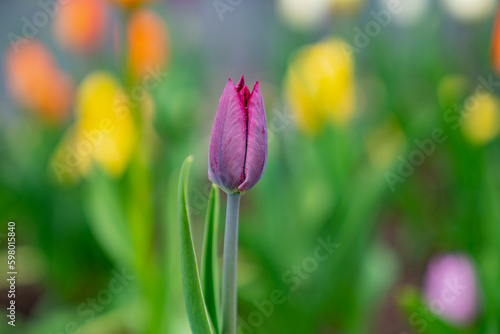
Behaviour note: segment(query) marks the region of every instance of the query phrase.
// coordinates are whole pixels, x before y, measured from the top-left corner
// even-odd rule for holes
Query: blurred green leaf
[[[154,118],[154,124],[157,129],[157,133],[167,141],[178,145],[182,145],[182,143],[191,132],[194,123],[197,119],[196,113],[200,97],[199,76],[201,69],[197,68],[196,64],[192,64],[191,68],[185,68],[177,67],[169,69],[168,78],[162,82],[159,87],[152,92],[156,106]],[[197,75],[192,75],[194,71]]]
[[[101,171],[97,168],[94,168],[94,172],[88,180],[88,187],[85,202],[91,230],[101,246],[112,260],[118,265],[124,265],[132,267],[131,263],[133,258],[132,250],[130,246],[131,242],[129,234],[127,232],[127,219],[124,215],[124,210],[120,202],[119,191],[116,185]]]
[[[498,205],[500,201],[500,193],[498,189],[497,176],[497,165],[489,163],[483,176],[483,182],[482,201],[481,201],[483,217],[481,224],[483,229],[481,238],[482,242],[481,244],[482,250],[478,258],[480,275],[484,292],[485,316],[485,321],[484,325],[486,328],[485,333],[498,333],[500,326],[500,320],[498,316],[500,308],[500,290],[498,282],[500,281],[500,265],[498,260],[500,256],[500,209]]]
[[[184,297],[181,289],[182,281],[180,259],[179,226],[177,222],[177,190],[179,170],[176,170],[161,187],[166,190],[165,199],[161,200],[164,207],[162,221],[163,225],[164,239],[162,254],[163,259],[162,268],[163,275],[160,278],[165,294],[158,297],[163,300],[162,333],[180,332],[178,328],[179,323],[183,323],[189,328],[187,315],[184,307],[178,307],[184,305]]]
[[[187,191],[189,170],[193,160],[193,156],[189,156],[185,160],[181,169],[178,192],[178,214],[180,233],[180,248],[181,256],[182,282],[187,312],[193,334],[202,334],[213,333],[208,313],[202,291],[194,247],[190,227],[187,200]]]
[[[215,329],[218,333],[219,301],[218,260],[218,233],[219,219],[220,197],[218,189],[216,185],[212,185],[207,210],[204,238],[203,254],[202,261],[202,285],[208,311]]]
[[[412,287],[407,287],[401,294],[399,300],[400,305],[408,315],[408,322],[415,332],[426,334],[471,334],[476,332],[472,329],[458,329],[453,327],[442,320],[438,316],[434,315],[422,301],[417,290]]]

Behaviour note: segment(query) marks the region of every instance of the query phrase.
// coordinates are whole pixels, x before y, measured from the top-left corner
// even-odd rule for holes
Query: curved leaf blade
[[[191,328],[194,334],[213,334],[209,317],[202,291],[194,247],[190,227],[187,200],[187,190],[189,170],[193,160],[193,156],[189,156],[185,160],[182,166],[180,176],[178,192],[178,213],[180,236],[181,267],[182,277],[182,281],[185,303]]]
[[[202,264],[202,286],[207,308],[213,325],[217,333],[219,330],[219,297],[218,256],[218,238],[219,218],[220,198],[218,189],[216,185],[212,184],[211,190],[208,202],[204,238]]]

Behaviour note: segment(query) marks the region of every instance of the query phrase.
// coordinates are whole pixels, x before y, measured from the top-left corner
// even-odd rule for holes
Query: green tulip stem
[[[222,296],[222,334],[236,334],[237,324],[237,285],[236,281],[237,273],[237,258],[238,236],[238,219],[239,215],[240,193],[228,194],[227,199],[227,206],[225,232],[223,256]]]

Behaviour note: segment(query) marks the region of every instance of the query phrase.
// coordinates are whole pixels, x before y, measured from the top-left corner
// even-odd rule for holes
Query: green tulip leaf
[[[178,193],[178,213],[180,236],[181,270],[182,274],[182,283],[186,308],[191,328],[194,334],[214,334],[206,306],[202,290],[191,232],[189,219],[187,195],[189,170],[194,157],[190,156],[185,159],[182,166],[180,175]]]
[[[212,185],[208,203],[204,236],[204,241],[202,263],[202,280],[203,292],[205,297],[206,303],[210,317],[216,331],[218,332],[219,301],[218,260],[218,236],[219,216],[220,198],[217,186],[216,185]]]
[[[399,304],[408,316],[408,325],[416,332],[430,334],[472,334],[476,332],[472,329],[463,328],[463,329],[456,328],[443,320],[438,316],[434,314],[430,311],[428,306],[424,303],[416,289],[412,287],[407,287],[401,293],[399,297]]]
[[[500,300],[500,288],[498,283],[500,279],[500,266],[498,259],[500,256],[500,209],[498,205],[500,198],[500,193],[498,189],[497,175],[497,166],[492,164],[488,167],[484,177],[483,185],[484,189],[481,193],[482,197],[481,203],[482,207],[482,240],[481,251],[478,257],[481,285],[484,290],[484,309],[486,333],[499,333],[498,310],[496,306]]]
[[[133,256],[130,245],[132,244],[130,236],[127,231],[128,222],[123,213],[123,208],[120,202],[120,198],[119,191],[116,184],[103,173],[99,168],[95,168],[93,173],[89,178],[85,202],[87,215],[89,220],[90,228],[96,239],[107,254],[118,266],[132,266],[131,260]]]

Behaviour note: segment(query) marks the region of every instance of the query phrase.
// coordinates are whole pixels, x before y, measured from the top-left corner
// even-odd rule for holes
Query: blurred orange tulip
[[[129,23],[127,32],[129,61],[130,70],[134,78],[138,79],[143,77],[152,71],[157,71],[163,69],[168,62],[169,54],[169,38],[167,26],[159,15],[149,10],[144,9],[133,14]]]
[[[96,50],[102,43],[102,38],[108,19],[108,13],[106,5],[102,0],[73,0],[60,6],[60,12],[54,17],[53,32],[58,43],[67,50],[76,53],[87,53]]]
[[[497,10],[497,12],[494,27],[492,38],[492,42],[491,46],[492,50],[492,59],[494,71],[499,75],[500,75],[500,6]]]
[[[73,85],[72,81],[63,71],[59,69],[52,55],[47,47],[39,41],[32,40],[19,46],[17,53],[12,49],[8,49],[4,58],[5,78],[7,90],[15,102],[20,106],[38,114],[43,120],[53,123],[58,123],[65,119],[68,115],[73,96]]]
[[[151,2],[155,0],[111,0],[111,1],[120,5],[127,8],[133,8],[138,6],[144,3]]]

